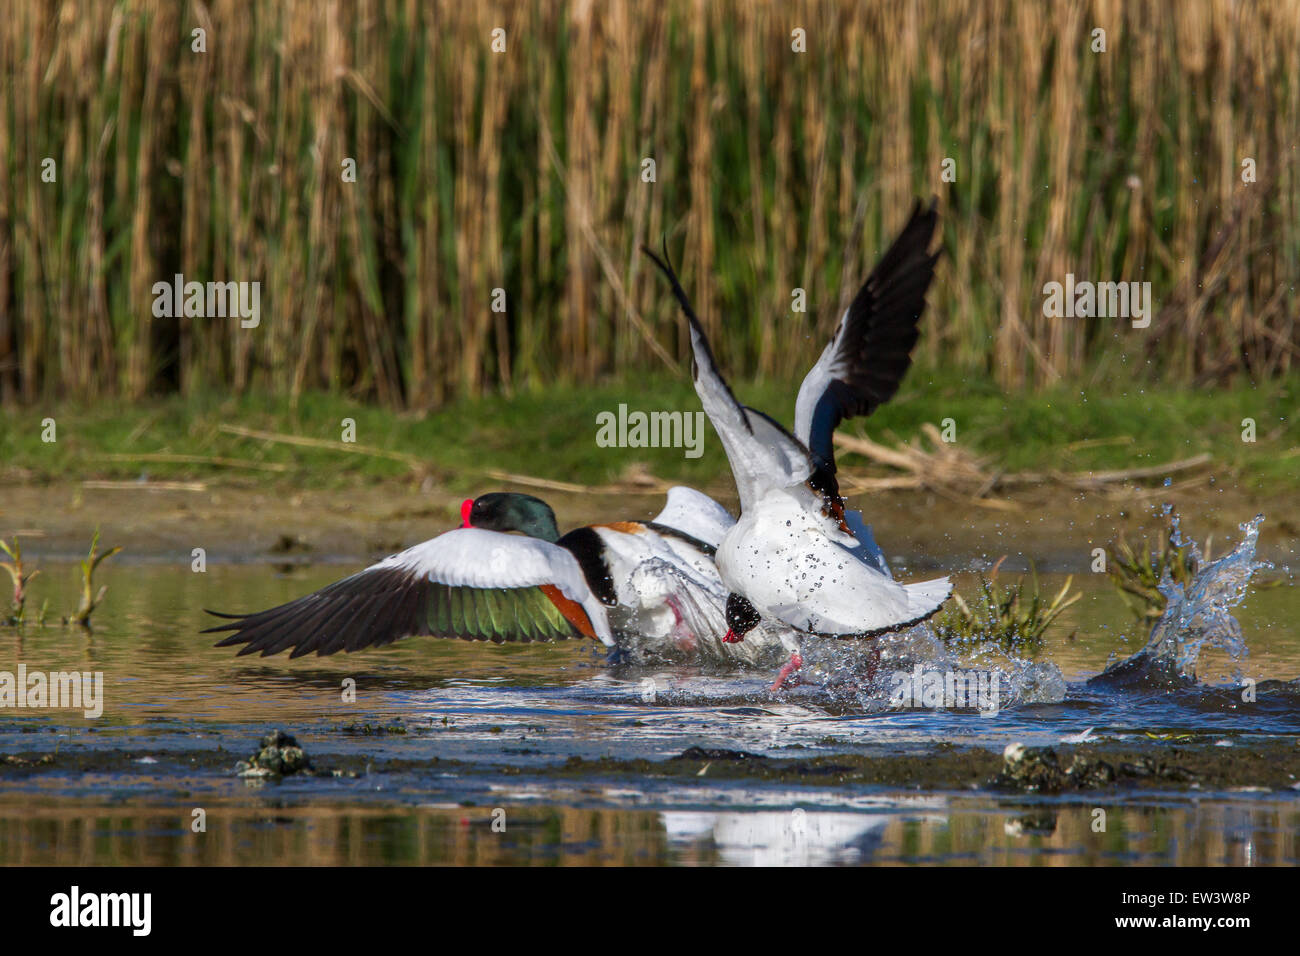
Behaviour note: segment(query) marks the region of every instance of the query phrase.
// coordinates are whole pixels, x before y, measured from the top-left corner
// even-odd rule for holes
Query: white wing
[[[678,530],[715,548],[719,545],[724,535],[735,523],[734,517],[722,506],[708,495],[685,486],[675,486],[668,489],[666,507],[653,519],[653,523]]]
[[[452,530],[390,557],[305,597],[268,610],[247,615],[218,615],[231,620],[208,631],[234,631],[217,646],[243,644],[239,654],[259,652],[264,656],[291,649],[293,658],[315,651],[319,655],[385,645],[406,636],[423,635],[504,642],[596,637],[608,646],[614,644],[604,607],[591,591],[572,552],[539,539],[474,528]]]
[[[675,273],[667,262],[645,250],[669,280],[673,291],[688,321],[694,358],[694,385],[703,407],[718,435],[729,461],[740,499],[742,512],[748,509],[768,490],[801,484],[813,474],[814,466],[811,456],[804,446],[768,416],[738,403],[717,367],[705,333]]]

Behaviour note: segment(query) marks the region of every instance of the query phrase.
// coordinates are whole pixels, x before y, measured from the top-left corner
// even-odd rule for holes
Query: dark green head
[[[515,493],[490,493],[465,501],[462,506],[463,526],[506,532],[518,532],[553,543],[559,540],[559,534],[554,513],[550,506],[540,499],[530,495]]]

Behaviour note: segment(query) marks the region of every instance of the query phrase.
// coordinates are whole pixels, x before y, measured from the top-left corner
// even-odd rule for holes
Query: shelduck
[[[725,532],[715,554],[716,569],[729,592],[726,603],[727,641],[740,641],[761,622],[777,622],[794,630],[782,632],[791,657],[772,687],[777,690],[801,664],[801,634],[868,637],[914,625],[933,615],[952,593],[948,577],[912,584],[897,584],[860,535],[861,520],[847,517],[838,487],[832,441],[835,428],[844,419],[869,414],[896,392],[908,367],[938,254],[928,251],[938,218],[934,203],[925,211],[918,202],[903,230],[876,266],[841,319],[836,334],[802,384],[796,402],[796,438],[765,414],[739,403],[718,370],[707,337],[667,257],[645,250],[666,276],[689,325],[693,353],[695,389],[718,434],[729,461],[740,499],[741,518]]]
[[[716,546],[735,519],[713,499],[688,487],[670,488],[665,508],[653,520],[591,525],[560,535],[553,510],[542,500],[527,494],[491,493],[462,502],[462,526],[386,558],[360,572],[287,604],[247,615],[212,613],[227,620],[205,632],[231,632],[217,646],[243,645],[238,654],[324,655],[386,645],[403,637],[423,635],[500,643],[582,638],[659,654],[688,651],[707,657],[752,659],[780,638],[761,632],[754,648],[744,650],[724,644],[726,593],[712,561]]]

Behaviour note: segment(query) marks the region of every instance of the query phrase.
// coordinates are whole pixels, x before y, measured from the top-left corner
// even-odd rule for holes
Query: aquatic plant
[[[1186,687],[1197,683],[1197,665],[1203,649],[1221,650],[1233,662],[1241,661],[1249,652],[1241,627],[1231,611],[1242,602],[1255,574],[1273,568],[1269,562],[1254,560],[1262,514],[1240,526],[1244,535],[1235,547],[1213,562],[1201,554],[1194,540],[1182,540],[1175,515],[1173,519],[1173,544],[1189,550],[1188,562],[1198,568],[1188,582],[1175,582],[1171,575],[1161,581],[1160,590],[1167,603],[1146,644],[1133,655],[1110,664],[1103,673],[1088,680],[1090,686],[1162,688]]]
[[[1095,789],[1111,785],[1117,776],[1115,767],[1103,760],[1088,758],[1076,753],[1068,766],[1063,766],[1056,750],[1050,747],[1028,747],[1016,741],[1004,748],[1002,772],[990,782],[996,787],[1031,792],[1055,793],[1071,789]]]
[[[10,616],[0,620],[1,624],[12,625],[22,624],[25,615],[26,585],[40,573],[38,569],[28,572],[24,571],[20,542],[15,534],[12,546],[0,539],[0,547],[9,557],[10,561],[0,561],[0,566],[8,572],[13,584],[12,606]],[[41,615],[43,619],[44,610]]]
[[[1194,579],[1200,560],[1210,561],[1210,546],[1208,538],[1204,555],[1200,555],[1193,543],[1181,539],[1178,534],[1176,522],[1172,520],[1162,536],[1153,541],[1143,536],[1136,549],[1122,533],[1105,547],[1107,578],[1118,591],[1125,604],[1139,620],[1156,620],[1164,613],[1168,598],[1160,586],[1168,581],[1184,587]]]
[[[936,633],[947,644],[974,644],[992,642],[1010,652],[1034,654],[1041,648],[1043,634],[1064,611],[1081,597],[1079,593],[1069,594],[1073,577],[1067,579],[1060,590],[1049,601],[1041,591],[1033,564],[1026,591],[1026,578],[1022,576],[1013,584],[1002,585],[998,580],[998,571],[1003,559],[999,559],[987,579],[981,574],[978,596],[970,603],[954,592],[952,604],[941,613],[935,624]]]
[[[77,609],[70,619],[71,622],[84,626],[88,625],[90,616],[102,601],[107,591],[107,585],[101,586],[96,594],[93,584],[93,575],[99,564],[121,551],[122,547],[114,547],[102,553],[97,553],[100,535],[98,527],[93,536],[87,558],[80,563],[82,575],[82,588],[80,601]]]

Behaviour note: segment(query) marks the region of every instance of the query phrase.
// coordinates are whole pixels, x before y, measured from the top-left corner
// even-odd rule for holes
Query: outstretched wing
[[[925,307],[925,295],[932,280],[939,253],[928,252],[938,219],[934,201],[926,211],[918,201],[906,226],[866,280],[839,323],[836,334],[802,383],[796,400],[795,434],[813,454],[818,469],[834,473],[833,433],[842,419],[868,415],[895,394],[912,362],[911,351],[919,336],[918,324]]]
[[[265,657],[288,649],[295,658],[315,651],[319,656],[388,644],[403,637],[420,635],[497,642],[524,642],[589,637],[614,644],[603,607],[591,591],[574,556],[568,550],[541,540],[475,528],[456,529],[389,557],[360,572],[287,604],[249,615],[216,615],[230,620],[203,632],[233,631],[216,646],[242,645],[239,655],[259,652]]]
[[[687,534],[716,549],[727,531],[736,521],[727,510],[708,495],[686,486],[673,486],[668,489],[666,507],[652,520],[651,525],[660,525]]]
[[[738,402],[717,367],[708,340],[688,298],[667,258],[661,259],[644,246],[643,251],[652,259],[668,279],[689,324],[694,360],[694,385],[698,396],[717,433],[727,455],[739,495],[742,511],[749,508],[768,490],[800,484],[813,474],[814,464],[806,448],[771,418]]]

